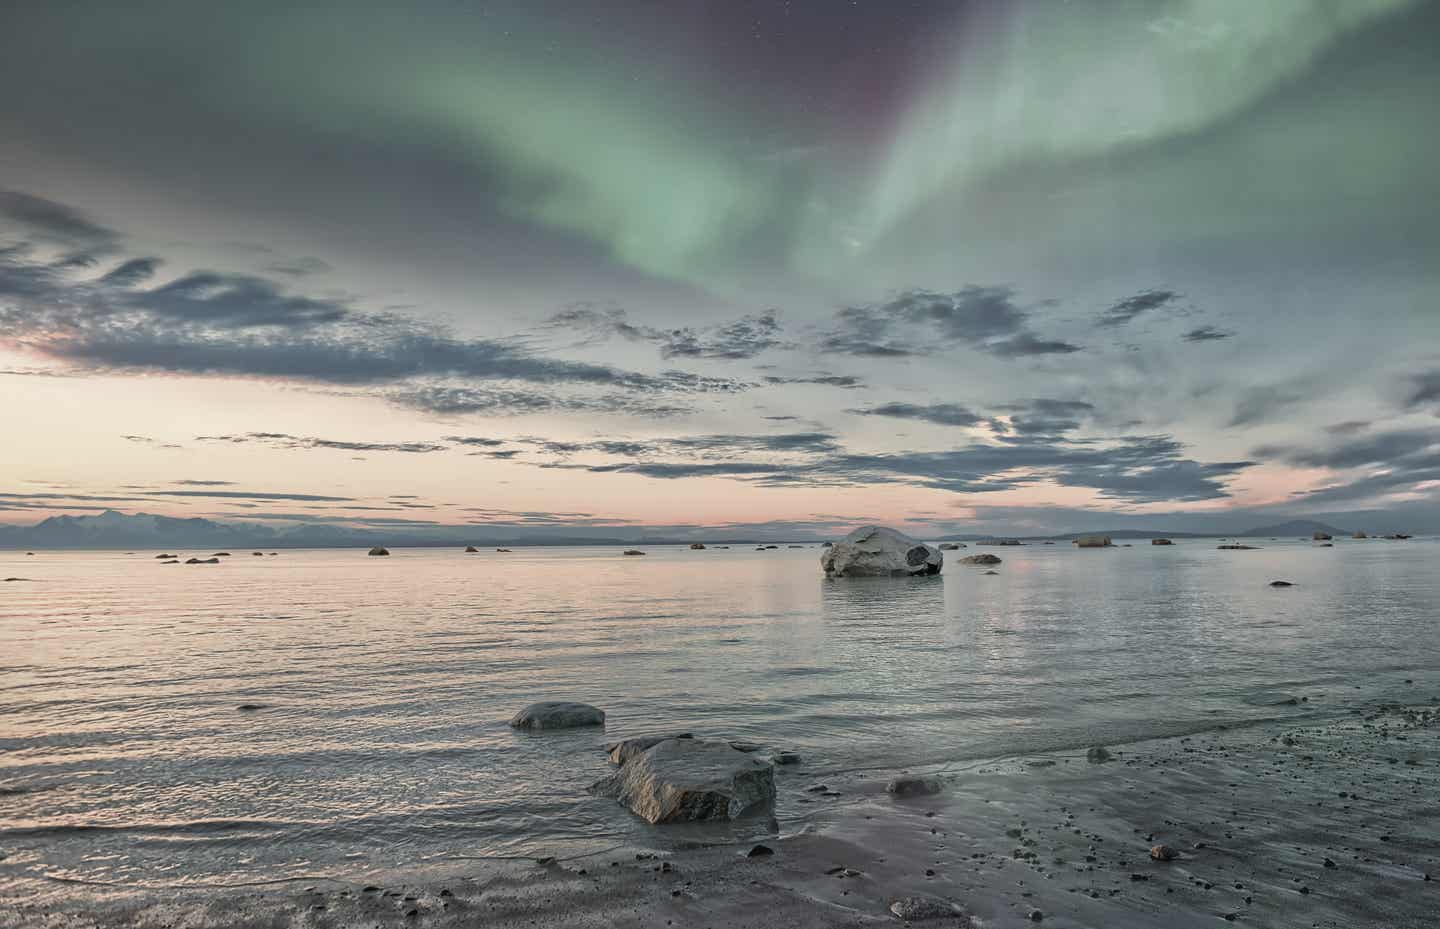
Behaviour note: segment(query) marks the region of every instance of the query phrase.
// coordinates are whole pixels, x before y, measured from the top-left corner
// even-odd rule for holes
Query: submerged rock
[[[384,547],[377,546],[369,550],[368,555],[373,556],[389,556],[390,552]]]
[[[510,722],[510,727],[543,730],[605,725],[605,712],[586,703],[564,701],[546,701],[530,705],[515,715]]]
[[[1103,746],[1095,746],[1088,750],[1086,756],[1087,761],[1091,763],[1104,763],[1112,760],[1112,756],[1108,749]]]
[[[887,793],[901,798],[936,795],[944,790],[944,783],[936,778],[914,777],[905,776],[892,779],[886,786]]]
[[[960,906],[942,899],[912,896],[895,899],[891,903],[889,908],[892,914],[904,921],[914,922],[956,918],[964,916],[964,911]]]
[[[689,733],[680,733],[667,735],[635,737],[608,744],[606,748],[610,761],[614,764],[622,766],[632,758],[639,755],[663,741],[671,739],[690,739],[694,736]]]
[[[943,563],[943,556],[939,550],[895,530],[877,526],[866,526],[855,530],[822,554],[821,565],[828,577],[932,575],[940,573]]]
[[[1269,586],[1273,588],[1282,588],[1295,586],[1292,582],[1281,580],[1277,580],[1270,582]]]
[[[964,557],[958,560],[960,564],[973,565],[993,565],[1002,563],[1002,559],[995,555],[986,553]]]
[[[593,784],[590,792],[613,798],[652,824],[730,820],[750,810],[773,805],[775,794],[773,767],[720,742],[691,739],[667,739],[632,758],[615,773]]]

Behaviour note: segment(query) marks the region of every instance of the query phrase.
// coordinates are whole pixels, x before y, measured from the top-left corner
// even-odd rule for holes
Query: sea
[[[940,576],[899,579],[825,579],[816,543],[775,548],[654,546],[627,558],[619,548],[397,549],[386,559],[355,550],[236,551],[215,565],[160,564],[155,552],[0,552],[0,597],[0,895],[55,881],[144,888],[252,886],[305,877],[335,877],[469,859],[575,855],[610,847],[742,841],[805,821],[816,782],[1214,730],[1269,719],[1322,719],[1440,684],[1440,540],[1247,540],[1256,551],[1220,551],[1215,539],[1177,539],[1174,545],[1079,549],[1065,542],[952,551]],[[801,754],[804,765],[782,780],[774,819],[703,831],[654,829],[586,788],[609,771],[603,744],[623,737],[672,732],[746,741]],[[608,713],[605,728],[531,734],[507,725],[516,710],[542,699],[585,700]],[[956,560],[983,550],[1002,557],[994,575]]]

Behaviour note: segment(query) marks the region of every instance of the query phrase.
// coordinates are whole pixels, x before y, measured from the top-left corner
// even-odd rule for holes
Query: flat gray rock
[[[998,556],[987,553],[982,553],[965,557],[959,559],[959,564],[974,565],[990,565],[999,564],[1003,561]]]
[[[585,703],[562,701],[550,701],[532,704],[515,715],[509,723],[514,728],[541,730],[572,728],[605,725],[605,712]]]
[[[591,793],[615,799],[651,824],[731,820],[750,810],[773,806],[775,795],[773,767],[722,742],[688,739],[667,739],[629,759],[620,769],[591,786]]]

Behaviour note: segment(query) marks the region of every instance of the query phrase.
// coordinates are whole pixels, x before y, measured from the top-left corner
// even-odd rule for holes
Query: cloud
[[[629,322],[625,310],[616,308],[604,309],[583,305],[567,309],[548,319],[545,327],[570,332],[579,330],[588,334],[587,341],[595,342],[618,336],[631,341],[655,343],[664,359],[693,358],[735,360],[749,359],[771,349],[794,348],[793,344],[780,338],[782,327],[775,310],[744,316],[730,323],[709,327],[656,328]]]
[[[106,248],[113,246],[118,239],[117,233],[94,222],[78,211],[61,203],[25,193],[0,189],[0,216],[17,224],[38,236],[67,243]]]
[[[1232,416],[1228,423],[1230,427],[1248,426],[1270,421],[1278,414],[1291,408],[1307,399],[1304,395],[1276,386],[1262,386],[1245,390],[1241,393]]]
[[[553,412],[618,414],[659,419],[679,417],[692,412],[691,405],[665,400],[652,400],[631,393],[612,392],[600,394],[568,395],[555,391],[530,388],[468,387],[430,385],[391,391],[383,396],[396,405],[440,416],[479,414],[502,416],[528,415]]]
[[[39,355],[82,369],[119,373],[164,372],[363,386],[409,384],[389,397],[396,403],[434,412],[541,409],[618,410],[671,416],[688,408],[676,403],[649,401],[645,395],[731,392],[750,386],[739,381],[674,371],[645,374],[536,354],[515,340],[458,338],[447,329],[388,312],[361,312],[349,301],[298,294],[263,276],[200,270],[147,288],[159,265],[157,257],[124,260],[96,278],[46,260],[41,249],[22,243],[0,250],[0,348]],[[680,357],[743,357],[776,342],[774,316],[762,314],[711,330],[666,330],[666,351]],[[64,210],[40,210],[27,198],[9,199],[57,228],[85,230]],[[443,384],[446,378],[519,382],[540,387],[491,389]],[[560,388],[611,390],[601,397],[566,396]]]
[[[208,436],[195,436],[196,441],[204,442],[238,444],[258,444],[287,449],[320,449],[374,452],[392,452],[414,454],[425,454],[447,450],[448,446],[442,444],[426,442],[409,442],[397,443],[336,440],[312,437],[304,437],[281,433],[252,432],[243,434]]]
[[[1301,467],[1342,470],[1370,466],[1398,466],[1440,446],[1440,429],[1403,429],[1394,430],[1321,447],[1312,447],[1289,445],[1269,445],[1256,448],[1252,454],[1261,457],[1279,459],[1289,464]]]
[[[307,256],[302,256],[291,259],[279,261],[267,265],[265,269],[268,273],[279,274],[291,277],[304,277],[331,271],[332,267],[326,262],[318,258]]]
[[[528,462],[536,466],[608,474],[625,473],[661,479],[718,477],[772,486],[857,486],[899,484],[963,494],[983,494],[1046,483],[1094,489],[1106,498],[1135,503],[1226,498],[1228,481],[1255,461],[1201,462],[1183,456],[1184,446],[1170,435],[1078,440],[1043,436],[991,443],[976,442],[950,450],[863,454],[845,450],[831,433],[816,432],[766,436],[721,435],[581,442],[553,442],[529,437],[515,440],[557,457],[554,461]]]
[[[133,443],[152,446],[152,447],[164,449],[178,449],[183,447],[177,444],[161,442],[162,441],[147,436],[126,434],[120,437],[126,440]]]
[[[1124,325],[1141,315],[1161,308],[1176,301],[1180,295],[1174,291],[1150,289],[1120,300],[1111,306],[1099,319],[1097,325],[1104,327],[1114,327]]]
[[[125,261],[104,275],[101,280],[103,284],[115,287],[130,287],[144,282],[153,277],[160,263],[159,259],[153,258],[139,258]]]
[[[156,490],[142,492],[140,496],[153,497],[191,497],[225,499],[309,501],[326,502],[348,502],[355,498],[301,493],[250,491],[191,490]]]
[[[1406,407],[1415,408],[1440,403],[1440,370],[1423,372],[1411,378],[1405,399]]]
[[[845,389],[858,389],[865,386],[865,382],[859,377],[847,375],[836,375],[824,373],[809,375],[785,376],[768,375],[763,378],[764,383],[768,385],[797,385],[801,384],[829,386]]]
[[[921,421],[938,425],[955,426],[974,426],[986,422],[985,418],[960,405],[947,403],[923,404],[894,402],[863,409],[852,409],[845,411],[856,415],[888,417]]]
[[[819,352],[878,358],[924,355],[962,344],[1003,358],[1070,353],[1082,350],[1077,344],[1041,338],[1028,328],[1030,312],[1016,305],[1010,288],[969,286],[952,293],[917,290],[906,291],[881,304],[845,308],[837,312],[833,328],[821,334],[817,347]]]
[[[1092,417],[1096,408],[1088,402],[1038,398],[1019,403],[1003,405],[998,408],[1011,414],[1008,421],[995,424],[997,432],[1009,433],[1017,437],[1056,436],[1079,429],[1083,421]]]
[[[1215,341],[1227,339],[1234,335],[1233,331],[1223,330],[1208,325],[1193,329],[1183,335],[1183,339],[1188,342],[1198,342]]]

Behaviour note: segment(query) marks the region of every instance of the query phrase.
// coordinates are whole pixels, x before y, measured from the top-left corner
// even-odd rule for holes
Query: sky
[[[1343,517],[1377,531],[1440,531],[1440,119],[1440,3],[1421,0],[627,0],[457,0],[215,3],[12,0],[0,12],[0,219],[0,524],[108,510],[285,523],[555,529],[754,527],[825,535],[873,521],[931,536],[960,531],[1034,533],[1147,523],[1181,530],[1307,516]]]

